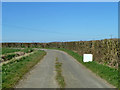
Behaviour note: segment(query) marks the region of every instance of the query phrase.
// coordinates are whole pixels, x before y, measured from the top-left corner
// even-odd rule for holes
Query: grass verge
[[[55,66],[57,74],[56,75],[56,79],[60,87],[60,88],[64,88],[65,86],[65,81],[63,76],[62,75],[62,71],[61,66],[62,68],[62,63],[58,62],[58,58],[56,58],[56,61]]]
[[[5,88],[13,88],[17,82],[21,79],[23,75],[27,72],[35,65],[41,60],[46,53],[43,51],[39,50],[33,54],[29,55],[31,56],[24,57],[19,60],[14,61],[3,65],[2,68],[2,86],[3,90]]]
[[[79,54],[72,51],[73,50],[69,50],[61,48],[59,50],[65,51],[66,52],[73,57],[79,62],[85,66],[93,72],[97,74],[99,76],[104,79],[109,83],[116,87],[120,86],[117,84],[119,84],[118,81],[118,70],[113,68],[111,68],[107,66],[100,64],[99,64],[96,62],[95,61],[91,62],[84,63],[83,61],[83,57],[79,55]]]

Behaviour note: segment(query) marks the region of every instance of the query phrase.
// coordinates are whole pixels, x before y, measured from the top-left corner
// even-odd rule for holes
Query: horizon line
[[[90,40],[73,40],[69,41],[71,40],[65,41],[48,41],[44,42],[36,41],[3,41],[1,42],[0,40],[0,43],[48,43],[61,42],[73,42],[86,41],[95,41],[108,39],[120,39],[118,38],[104,38],[106,39],[102,39]]]

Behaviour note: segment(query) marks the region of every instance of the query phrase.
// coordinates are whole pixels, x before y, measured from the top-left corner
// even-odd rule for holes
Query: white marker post
[[[93,55],[91,54],[84,54],[83,57],[83,62],[89,62],[93,60]]]

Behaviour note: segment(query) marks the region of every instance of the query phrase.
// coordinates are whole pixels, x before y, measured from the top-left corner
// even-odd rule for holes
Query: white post
[[[84,54],[83,57],[83,62],[89,62],[93,60],[93,55],[91,54]]]

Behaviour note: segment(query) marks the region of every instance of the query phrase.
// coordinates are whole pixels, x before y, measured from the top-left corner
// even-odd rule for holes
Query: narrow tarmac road
[[[62,64],[62,74],[64,77],[66,85],[66,88],[113,88],[113,86],[109,84],[104,80],[98,77],[90,71],[87,69],[73,58],[73,57],[62,51],[56,50],[50,50],[44,49],[47,53],[47,55],[28,73],[24,76],[24,77],[16,86],[16,88],[59,88],[58,82],[57,84],[55,77],[56,75],[55,67],[55,63],[56,57],[58,58],[59,62],[63,63]]]

